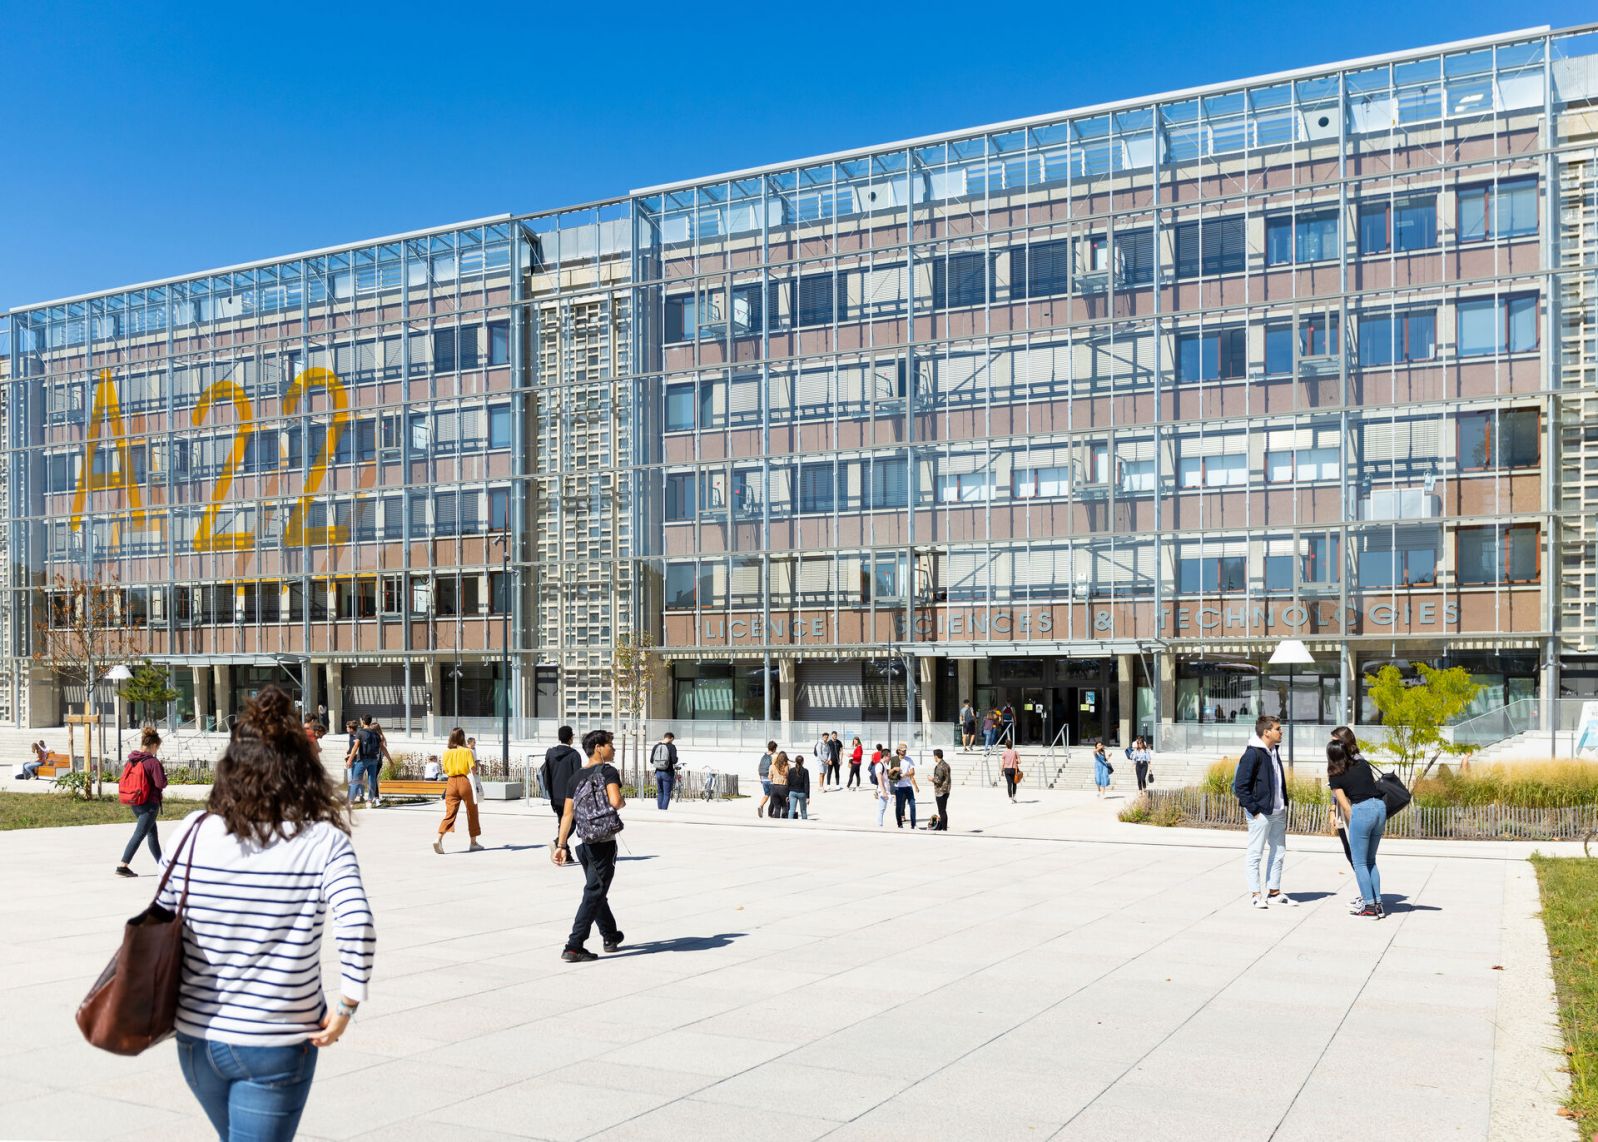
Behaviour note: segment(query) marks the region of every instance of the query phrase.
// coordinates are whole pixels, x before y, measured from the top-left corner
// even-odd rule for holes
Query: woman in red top
[[[129,752],[123,774],[124,779],[135,766],[143,769],[145,793],[142,801],[130,804],[135,822],[135,830],[125,846],[121,862],[116,866],[115,874],[124,877],[138,876],[129,866],[141,843],[146,842],[159,870],[162,854],[156,823],[163,802],[163,793],[167,780],[163,765],[156,755],[162,740],[154,727],[147,727],[142,731],[140,747]]]
[[[851,789],[860,787],[860,771],[864,752],[862,740],[857,736],[852,739],[852,747],[849,760],[850,773],[846,787]]]

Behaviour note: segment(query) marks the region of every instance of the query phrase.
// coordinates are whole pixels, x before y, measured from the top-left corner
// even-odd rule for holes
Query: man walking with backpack
[[[618,952],[624,939],[608,903],[608,894],[615,872],[617,849],[615,838],[623,827],[619,812],[625,805],[618,772],[610,763],[615,754],[611,732],[595,730],[585,734],[582,743],[588,760],[572,781],[564,805],[557,843],[551,857],[556,865],[566,865],[571,859],[568,842],[574,831],[581,842],[575,853],[585,872],[585,885],[572,930],[560,957],[567,963],[589,962],[599,957],[584,946],[593,926],[597,923],[606,953]]]
[[[677,772],[678,757],[673,734],[667,731],[651,751],[651,760],[653,764],[657,795],[657,809],[664,811],[668,808]]]
[[[369,791],[370,801],[375,808],[381,806],[379,790],[379,775],[383,761],[389,757],[383,736],[373,717],[369,714],[362,717],[348,761],[353,762],[353,788],[360,789],[364,781]]]
[[[571,782],[582,769],[583,758],[572,745],[574,730],[569,726],[561,726],[558,731],[558,744],[548,750],[539,774],[557,822],[557,830],[563,814]]]

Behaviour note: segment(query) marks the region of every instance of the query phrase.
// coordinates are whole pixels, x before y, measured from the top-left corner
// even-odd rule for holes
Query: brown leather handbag
[[[173,1035],[183,964],[183,911],[186,906],[197,831],[207,815],[203,813],[181,840],[148,908],[126,922],[121,945],[77,1009],[76,1020],[86,1040],[95,1047],[120,1055],[135,1055]],[[188,856],[183,893],[175,913],[160,905],[160,897],[187,844]]]

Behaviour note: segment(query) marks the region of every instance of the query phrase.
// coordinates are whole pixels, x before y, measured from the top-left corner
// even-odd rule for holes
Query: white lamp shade
[[[1313,664],[1315,660],[1302,641],[1295,639],[1288,639],[1280,642],[1268,661],[1272,665],[1296,665]]]
[[[111,668],[105,676],[105,679],[115,681],[123,681],[130,680],[133,676],[131,670],[125,665],[120,664]]]

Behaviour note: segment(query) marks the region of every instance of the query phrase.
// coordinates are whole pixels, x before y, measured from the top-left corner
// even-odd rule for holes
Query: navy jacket
[[[1242,806],[1248,814],[1268,813],[1274,801],[1276,768],[1267,749],[1251,743],[1245,750],[1239,762],[1234,781],[1234,793]],[[1290,801],[1286,787],[1282,791],[1284,809]]]

